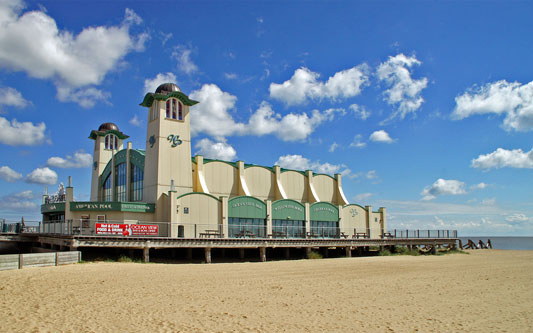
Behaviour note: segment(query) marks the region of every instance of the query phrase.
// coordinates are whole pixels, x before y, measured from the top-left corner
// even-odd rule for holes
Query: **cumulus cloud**
[[[403,54],[399,54],[395,56],[390,56],[388,60],[378,66],[377,73],[378,79],[385,82],[390,87],[384,93],[384,99],[388,104],[397,106],[397,108],[390,117],[389,120],[396,118],[404,119],[409,113],[415,113],[421,106],[424,101],[420,94],[427,86],[427,78],[418,79],[418,80],[412,78],[410,69],[416,65],[422,64],[415,56],[408,57]]]
[[[475,168],[486,169],[490,169],[507,167],[514,168],[526,168],[530,169],[533,168],[533,148],[528,152],[524,152],[520,149],[508,150],[502,148],[498,148],[497,150],[489,154],[481,155],[477,158],[473,159],[470,165]]]
[[[175,83],[177,82],[175,74],[174,75],[171,71],[166,73],[159,73],[153,78],[149,78],[144,80],[144,93],[148,93],[150,92],[154,93],[158,86],[164,83]]]
[[[283,155],[285,156],[280,156],[278,160],[275,164],[283,168],[295,170],[302,170],[300,171],[312,170],[318,173],[321,173],[333,175],[338,173],[345,174],[350,174],[350,169],[346,168],[346,165],[342,164],[336,165],[328,163],[320,163],[320,161],[312,161],[306,158],[301,155]]]
[[[350,142],[350,147],[359,148],[364,148],[366,145],[366,143],[362,141],[362,136],[361,134],[357,134],[356,136],[355,134],[354,140],[351,144]]]
[[[9,87],[0,87],[0,111],[3,106],[11,106],[19,108],[23,108],[32,103],[25,99],[24,99],[21,93],[17,90],[13,88]]]
[[[382,130],[377,130],[379,131],[375,131],[369,136],[370,141],[376,142],[387,143],[392,143],[396,141],[392,139],[386,131]]]
[[[229,144],[225,142],[214,142],[206,138],[199,141],[194,147],[199,149],[196,154],[202,155],[207,158],[228,161],[232,161],[236,159],[237,155],[235,149]]]
[[[339,146],[340,145],[335,142],[333,142],[329,148],[329,152],[334,152]]]
[[[93,107],[97,102],[101,102],[109,105],[111,104],[109,101],[111,94],[102,90],[93,87],[83,88],[76,89],[68,86],[58,85],[57,88],[57,93],[56,97],[63,102],[73,102],[78,104],[82,107],[88,109]]]
[[[56,183],[58,177],[56,172],[46,167],[42,168],[37,168],[27,175],[25,181],[28,183],[47,185],[52,185]]]
[[[512,223],[520,223],[524,222],[533,221],[533,218],[531,218],[521,213],[514,213],[516,214],[512,214],[506,217],[505,220]]]
[[[336,115],[345,113],[344,109],[329,109],[322,112],[313,109],[310,116],[306,113],[290,113],[285,115],[277,114],[268,102],[262,102],[257,110],[250,116],[248,123],[236,122],[229,111],[234,109],[237,97],[223,91],[216,84],[204,84],[201,89],[191,92],[190,97],[200,102],[191,113],[191,131],[193,135],[204,133],[213,137],[218,141],[224,141],[224,137],[239,135],[249,135],[260,136],[272,134],[284,141],[303,141],[323,122],[333,120]]]
[[[465,188],[465,183],[457,180],[447,180],[439,178],[439,179],[429,186],[426,186],[420,194],[424,196],[422,200],[431,200],[435,199],[438,195],[458,195],[466,193]]]
[[[19,122],[14,118],[10,123],[5,117],[0,117],[0,143],[13,146],[29,146],[42,144],[48,141],[48,139],[45,134],[46,126],[44,123],[34,124],[30,122]]]
[[[51,167],[66,168],[83,168],[90,167],[92,162],[92,154],[86,153],[82,150],[76,152],[72,155],[67,155],[66,158],[58,157],[52,157],[48,159],[46,164]]]
[[[495,82],[479,87],[473,87],[463,94],[455,98],[456,106],[452,114],[452,119],[460,120],[475,115],[491,114],[504,115],[503,128],[508,131],[514,130],[519,131],[529,131],[533,129],[533,81],[523,85],[517,82],[510,83],[505,80]]]
[[[133,118],[130,119],[129,122],[131,125],[139,127],[141,126],[142,122],[137,115],[134,115]]]
[[[365,120],[369,118],[371,114],[364,106],[360,106],[356,104],[353,104],[349,106],[349,109],[352,110],[357,117],[362,120]]]
[[[9,194],[4,196],[0,198],[0,209],[8,211],[22,212],[26,212],[30,210],[34,210],[38,208],[38,204],[33,201],[37,197],[31,190],[27,190],[21,192]]]
[[[470,186],[470,189],[473,190],[479,190],[484,189],[488,187],[488,184],[487,184],[483,182],[481,182],[481,183]]]
[[[3,179],[8,182],[14,182],[21,179],[23,175],[19,173],[12,169],[7,166],[3,166],[1,167],[0,168],[0,178]]]
[[[368,67],[365,63],[349,69],[337,72],[324,83],[319,81],[320,74],[314,72],[304,67],[297,69],[290,79],[280,84],[275,83],[271,83],[270,88],[270,97],[281,101],[289,105],[295,105],[304,103],[309,100],[320,100],[325,99],[335,100],[339,98],[346,98],[353,97],[360,94],[362,89],[368,84]]]
[[[177,45],[172,53],[172,57],[176,59],[178,63],[178,69],[182,71],[187,74],[195,73],[198,69],[197,65],[191,60],[191,55],[194,51],[192,47],[183,45]]]
[[[238,75],[237,77],[237,74],[233,73],[224,73],[224,77],[229,80],[232,80],[237,79]]]
[[[14,71],[23,71],[33,78],[44,79],[51,79],[58,87],[71,88],[73,93],[83,93],[78,88],[91,86],[100,84],[108,72],[116,67],[130,51],[141,50],[148,35],[144,34],[136,36],[130,34],[130,26],[142,22],[132,9],[125,9],[125,17],[121,24],[114,26],[94,26],[83,29],[79,34],[75,35],[69,31],[59,29],[54,19],[43,10],[37,10],[23,12],[24,2],[17,0],[0,2],[0,46],[0,67]],[[103,93],[97,94],[93,92],[78,99],[58,93],[58,98],[63,101],[73,101],[87,108],[91,104],[87,99],[96,98]]]

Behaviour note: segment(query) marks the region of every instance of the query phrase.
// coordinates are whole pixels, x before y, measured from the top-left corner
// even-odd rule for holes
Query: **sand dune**
[[[468,255],[458,254],[445,256],[341,258],[337,259],[282,261],[262,263],[181,264],[90,263],[58,267],[31,268],[0,272],[1,331],[18,332],[145,332],[204,331],[208,332],[255,331],[263,332],[294,331],[326,331],[343,332],[352,331],[387,332],[440,331],[531,332],[533,328],[533,251],[477,250]]]

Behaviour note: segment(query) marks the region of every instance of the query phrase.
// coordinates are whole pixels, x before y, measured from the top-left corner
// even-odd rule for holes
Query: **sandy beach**
[[[56,267],[30,268],[0,272],[1,332],[147,332],[200,331],[211,332],[346,331],[387,332],[440,331],[531,332],[533,325],[533,251],[476,250],[467,255],[374,257],[281,261],[262,263],[185,264],[88,263]]]

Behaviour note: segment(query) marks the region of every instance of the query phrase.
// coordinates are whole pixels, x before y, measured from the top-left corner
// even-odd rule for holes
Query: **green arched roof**
[[[175,91],[168,94],[164,94],[148,93],[145,96],[143,102],[139,105],[146,107],[151,107],[153,103],[154,100],[166,100],[169,98],[175,98],[181,101],[184,105],[191,106],[196,104],[200,102],[192,100],[188,98],[188,96],[179,91]]]

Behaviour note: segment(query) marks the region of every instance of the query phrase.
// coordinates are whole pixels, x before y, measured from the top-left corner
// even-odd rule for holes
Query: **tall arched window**
[[[132,163],[130,166],[131,173],[130,178],[130,201],[142,201],[143,195],[143,178],[144,174],[143,170]]]
[[[111,150],[116,149],[114,150],[118,149],[118,140],[117,136],[112,134],[109,134],[105,136],[105,149],[109,149]]]
[[[171,119],[183,120],[183,106],[181,102],[176,99],[173,98],[166,101],[166,118]]]
[[[112,178],[110,174],[106,179],[103,185],[103,198],[102,196],[103,201],[112,201],[112,187],[111,180]]]
[[[125,163],[121,163],[116,166],[115,167],[115,181],[115,185],[116,201],[126,201],[126,184],[127,164]]]

